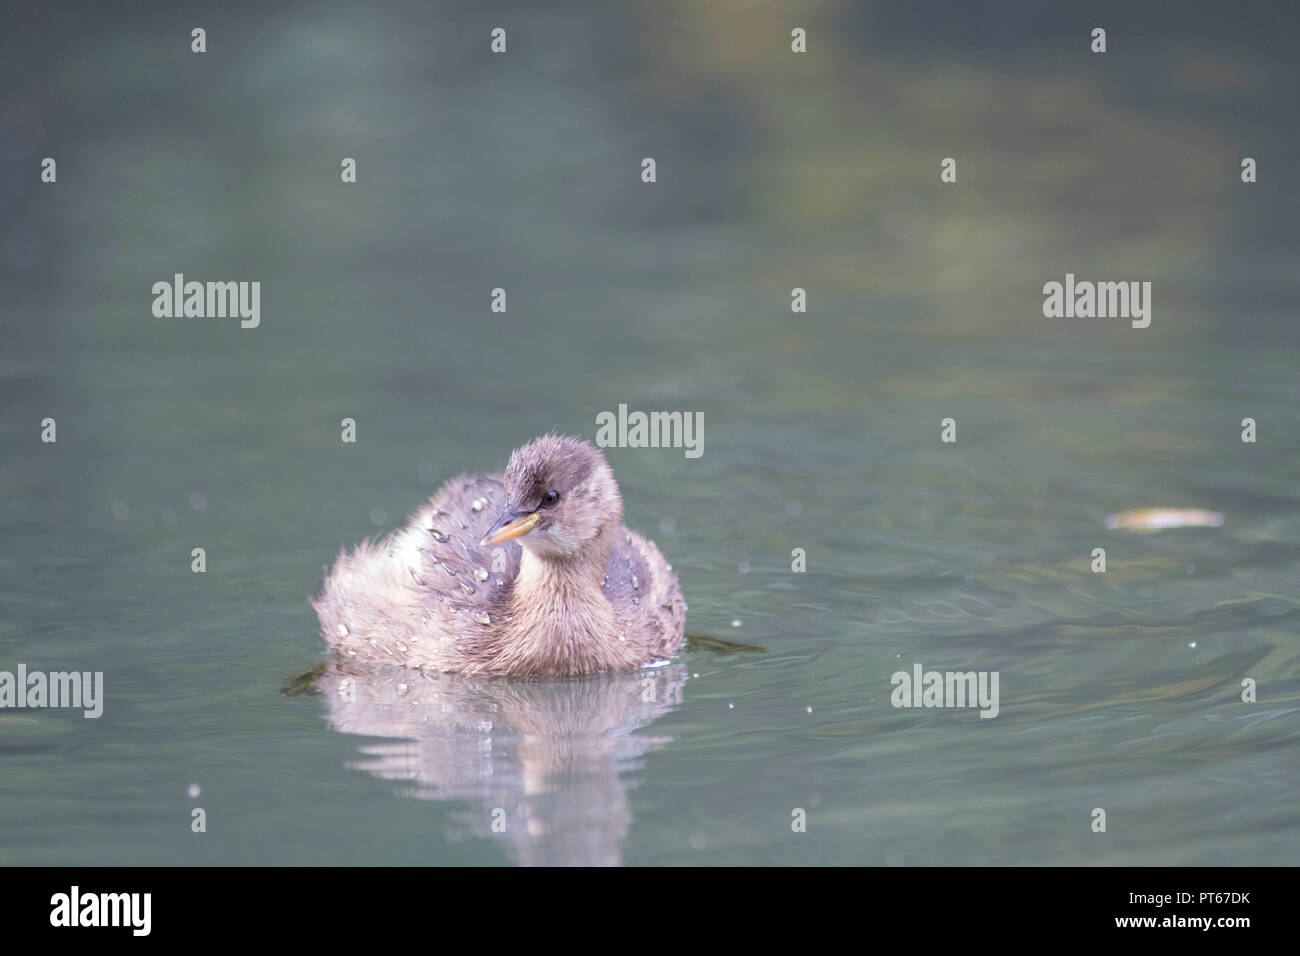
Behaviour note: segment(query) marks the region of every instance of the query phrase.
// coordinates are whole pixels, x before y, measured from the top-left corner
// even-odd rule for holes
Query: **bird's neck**
[[[596,603],[609,609],[609,603],[601,590],[612,544],[613,532],[609,527],[603,529],[574,555],[567,557],[542,556],[524,547],[518,574],[515,581],[513,604],[516,615],[538,608],[561,611],[577,603]]]
[[[515,662],[514,672],[557,675],[630,666],[629,654],[616,613],[602,587],[615,529],[607,527],[571,558],[558,559],[538,556],[525,547],[511,597],[511,618],[504,629],[501,651]]]

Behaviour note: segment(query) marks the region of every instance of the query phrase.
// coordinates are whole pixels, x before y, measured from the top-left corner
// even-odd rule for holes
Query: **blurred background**
[[[104,717],[57,711],[0,712],[0,863],[1282,864],[1300,850],[1300,704],[1296,297],[1296,8],[1274,3],[839,2],[99,4],[14,0],[0,25],[0,666],[105,671]],[[396,714],[386,693],[402,676],[375,675],[361,713],[339,714],[330,693],[283,695],[285,679],[326,659],[308,599],[341,546],[389,531],[455,473],[501,469],[513,447],[550,428],[594,438],[596,414],[619,407],[703,413],[704,456],[667,449],[610,449],[630,525],[652,536],[681,576],[690,630],[763,647],[761,654],[693,650],[661,676],[667,705],[629,715],[619,680],[564,681],[503,704],[501,688],[436,683],[435,732],[422,708]],[[912,666],[1001,671],[1001,716],[890,708],[890,674]],[[1152,282],[1153,322],[1043,318],[1041,289],[1066,276]],[[261,281],[261,321],[154,318],[151,286],[180,272],[197,281]],[[1108,514],[1160,505],[1222,511],[1224,526],[1138,535],[1105,528]],[[536,752],[549,713],[569,707],[597,716],[576,756]],[[504,838],[486,825],[490,810],[527,804],[527,824]],[[938,442],[942,418],[958,420],[957,444]],[[1242,677],[1259,681],[1258,703],[1239,701]],[[958,183],[939,183],[942,158],[957,159]],[[1108,810],[1108,833],[1090,832],[1092,808]],[[1258,161],[1258,183],[1241,183],[1241,158]],[[494,27],[507,30],[507,53],[488,52]],[[57,419],[57,444],[39,441],[43,418]],[[357,420],[357,444],[340,442],[342,418]],[[357,183],[340,182],[342,158],[357,159]],[[790,312],[793,287],[807,289],[808,312]],[[193,807],[207,810],[208,832],[190,833]],[[1095,26],[1107,29],[1107,53],[1089,52]],[[1244,416],[1258,421],[1257,443],[1239,440]],[[207,573],[191,573],[192,548],[207,549]],[[808,53],[790,52],[793,28],[807,30]],[[57,183],[39,181],[45,156],[57,159]],[[1107,548],[1107,574],[1089,570],[1095,547]],[[791,573],[791,549],[806,549],[807,573]],[[808,832],[791,833],[792,809],[807,810]],[[192,28],[206,29],[207,53],[191,53]],[[657,183],[641,183],[642,158],[656,159]],[[507,290],[508,312],[488,310],[495,287]]]

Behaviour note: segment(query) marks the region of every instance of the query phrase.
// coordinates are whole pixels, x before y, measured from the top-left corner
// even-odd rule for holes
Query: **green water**
[[[0,669],[104,671],[105,712],[0,711],[0,863],[1287,864],[1300,846],[1300,544],[1295,321],[1296,199],[1280,169],[1296,147],[1287,25],[1208,9],[1179,21],[1105,6],[1115,52],[1094,58],[1077,36],[1092,19],[1009,5],[997,29],[954,6],[766,8],[697,5],[349,9],[328,3],[207,14],[208,53],[189,52],[190,15],[160,6],[127,19],[93,6],[42,12],[3,32],[3,90],[27,105],[4,112],[0,282]],[[694,650],[645,673],[559,682],[478,681],[325,668],[317,694],[282,694],[287,679],[327,659],[308,600],[339,547],[391,529],[452,474],[501,468],[513,447],[549,428],[594,437],[596,414],[619,406],[703,413],[704,455],[673,449],[609,449],[630,525],[652,536],[680,576],[691,630],[763,651]],[[1153,324],[1043,318],[1041,287],[1065,277],[1153,282]],[[196,280],[260,280],[262,321],[154,318],[150,287],[179,271]],[[891,707],[891,674],[924,668],[1000,672],[1000,714]],[[1142,535],[1106,529],[1108,514],[1160,505],[1222,511],[1224,525]],[[789,27],[804,19],[814,45],[802,58],[788,52]],[[1260,157],[1261,182],[1239,182],[1240,155]],[[508,54],[486,54],[490,28],[509,28]],[[35,181],[44,155],[59,159],[56,185]],[[358,183],[339,182],[340,157],[358,158]],[[938,183],[943,156],[958,158],[958,183]],[[790,312],[791,288],[808,289],[808,313]],[[657,158],[658,182],[640,183],[642,157]],[[494,287],[507,289],[508,312],[488,311]],[[44,417],[57,419],[57,444],[39,441]],[[357,444],[340,442],[341,419],[356,419]],[[940,443],[940,420],[952,417],[958,441]],[[1093,548],[1106,548],[1107,573],[1091,572]],[[1244,417],[1259,423],[1256,443],[1240,441]],[[191,833],[192,808],[206,810],[207,832]],[[190,571],[194,547],[206,549],[207,573]]]

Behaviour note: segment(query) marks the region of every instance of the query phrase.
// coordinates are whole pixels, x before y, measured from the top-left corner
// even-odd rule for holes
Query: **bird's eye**
[[[559,500],[560,496],[558,492],[554,490],[550,490],[545,493],[540,502],[540,507],[547,508],[554,506]]]

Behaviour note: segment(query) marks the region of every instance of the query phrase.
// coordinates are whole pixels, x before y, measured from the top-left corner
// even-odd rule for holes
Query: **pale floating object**
[[[1141,532],[1150,532],[1183,527],[1220,527],[1224,521],[1223,513],[1200,509],[1151,508],[1130,510],[1108,516],[1105,521],[1107,529],[1120,529]]]

